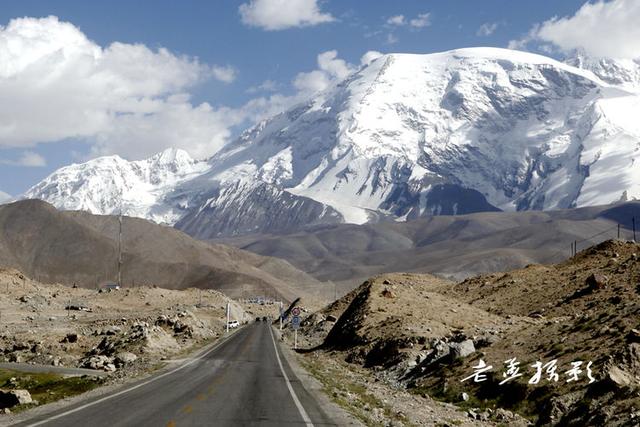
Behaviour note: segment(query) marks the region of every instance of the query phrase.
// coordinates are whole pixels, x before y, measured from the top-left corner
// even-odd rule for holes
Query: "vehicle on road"
[[[228,324],[229,328],[235,328],[239,327],[240,324],[239,323],[237,320],[231,320],[233,321],[229,321]]]

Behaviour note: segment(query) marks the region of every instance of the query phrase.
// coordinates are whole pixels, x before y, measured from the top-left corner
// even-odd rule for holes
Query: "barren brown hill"
[[[486,272],[503,271],[523,267],[528,264],[558,262],[570,256],[572,243],[578,240],[578,250],[617,236],[617,225],[621,224],[621,238],[631,238],[632,217],[640,224],[640,201],[612,205],[553,211],[491,212],[452,216],[437,216],[406,222],[381,222],[376,224],[356,225],[347,224],[327,226],[288,235],[247,236],[220,241],[252,252],[285,259],[298,268],[311,274],[318,279],[344,282],[343,294],[367,278],[377,274],[393,272],[423,272],[459,279]]]
[[[146,220],[123,217],[123,252],[122,281],[124,286],[153,285],[171,289],[181,289],[189,287],[209,288],[219,290],[232,297],[259,295],[281,296],[288,300],[301,296],[312,298],[322,292],[323,284],[293,267],[285,261],[258,255],[228,246],[198,241],[172,228],[157,225]],[[118,239],[119,217],[93,215],[81,212],[60,212],[43,201],[27,200],[0,206],[0,266],[15,268],[43,282],[56,282],[93,288],[106,281],[114,281],[117,277]]]
[[[378,379],[421,395],[452,403],[468,410],[471,418],[513,424],[525,422],[518,413],[537,425],[634,426],[640,401],[640,245],[632,242],[610,240],[584,250],[568,260],[554,265],[532,265],[510,272],[477,276],[454,285],[429,275],[411,274],[387,274],[365,281],[340,307],[342,312],[336,322],[328,322],[325,315],[313,315],[302,330],[308,334],[323,329],[329,331],[323,343],[309,357],[322,357],[318,352],[340,357],[357,368],[366,367]],[[470,376],[481,360],[491,367],[484,382],[461,381]],[[515,358],[521,376],[504,382],[509,360]],[[545,365],[539,382],[531,382],[537,371],[536,362]],[[577,380],[571,382],[573,362],[580,362]],[[558,377],[553,377],[550,364],[554,364]]]

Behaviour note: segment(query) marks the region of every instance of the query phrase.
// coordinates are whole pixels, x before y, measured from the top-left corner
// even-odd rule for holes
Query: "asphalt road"
[[[318,426],[335,425],[298,380],[283,356],[269,325],[265,323],[256,323],[243,328],[227,340],[196,358],[188,361],[178,367],[135,384],[129,385],[108,395],[98,397],[41,417],[29,420],[17,425],[26,426],[88,426],[92,427],[145,426],[179,427],[186,426]]]

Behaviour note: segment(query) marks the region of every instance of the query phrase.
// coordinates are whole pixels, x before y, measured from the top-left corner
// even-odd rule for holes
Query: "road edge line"
[[[274,337],[273,332],[271,327],[269,325],[269,329],[277,360],[281,371],[284,377],[286,384],[294,402],[307,427],[314,427],[314,426],[311,420],[296,394],[285,371],[282,363],[280,357]]]
[[[215,343],[213,345],[210,349],[203,352],[198,356],[174,369],[151,378],[143,382],[130,387],[113,394],[101,398],[92,402],[87,403],[78,407],[48,418],[47,419],[26,425],[26,427],[36,427],[80,411],[95,405],[127,393],[149,384],[167,376],[175,373],[191,365],[200,360],[229,340],[235,333],[229,335],[222,340]]]

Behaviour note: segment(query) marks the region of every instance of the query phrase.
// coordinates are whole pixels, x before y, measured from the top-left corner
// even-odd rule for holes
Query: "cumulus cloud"
[[[317,58],[318,69],[308,72],[299,73],[296,77],[293,82],[294,87],[299,91],[305,93],[314,93],[325,89],[334,82],[342,80],[355,70],[354,66],[339,58],[336,49],[319,54]]]
[[[7,193],[0,191],[0,203],[3,203],[8,201],[12,199],[12,196]]]
[[[492,22],[494,23],[485,23],[480,26],[476,33],[477,36],[488,36],[494,33],[498,26],[498,23]]]
[[[246,25],[261,28],[269,31],[278,30],[282,30],[295,27],[302,27],[311,26],[334,21],[335,19],[331,14],[322,12],[316,0],[252,0],[248,3],[244,3],[240,5],[239,10],[242,22]]]
[[[416,28],[423,28],[428,26],[431,24],[430,19],[430,13],[422,13],[424,14],[419,14],[417,17],[413,18],[409,21],[410,26]]]
[[[218,80],[227,83],[231,83],[236,79],[237,73],[234,67],[228,66],[213,66],[211,70],[212,74]]]
[[[572,17],[554,17],[540,24],[535,25],[526,36],[519,40],[513,40],[508,44],[512,48],[525,48],[532,43],[550,44],[565,52],[580,50],[594,57],[635,58],[640,57],[640,2],[636,0],[613,0],[608,2],[600,1],[593,3],[586,2]]]
[[[361,57],[360,62],[361,66],[369,65],[372,61],[384,55],[382,53],[378,51],[370,50],[372,51],[368,51]]]
[[[395,16],[390,17],[386,20],[388,25],[392,25],[401,26],[406,24],[404,15],[397,15]]]
[[[270,92],[275,92],[278,88],[278,83],[272,80],[269,79],[264,81],[261,84],[254,86],[249,87],[246,91],[247,93]]]
[[[46,166],[46,160],[42,156],[37,153],[33,151],[28,150],[23,152],[17,160],[6,160],[4,159],[0,160],[0,164],[12,165],[13,166],[36,167],[42,167]]]
[[[188,90],[198,83],[211,79],[229,82],[235,78],[236,71],[228,66],[207,66],[194,58],[176,55],[163,48],[153,50],[141,44],[114,43],[104,48],[90,40],[75,26],[52,16],[44,19],[28,18],[14,19],[5,27],[0,27],[0,147],[30,147],[36,144],[71,139],[85,140],[95,144],[92,150],[102,153],[117,152],[126,157],[143,157],[171,146],[183,148],[195,156],[205,156],[217,151],[229,133],[228,129],[237,118],[227,110],[214,108],[207,104],[195,106],[190,103]],[[25,165],[39,166],[43,161],[32,154],[21,159]]]
[[[430,13],[422,13],[412,18],[408,18],[401,14],[389,17],[386,22],[386,27],[394,27],[409,26],[415,29],[425,28],[431,24],[430,19]]]

